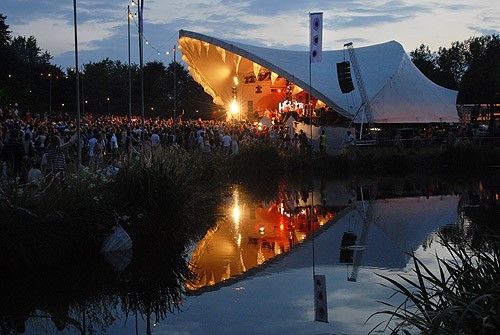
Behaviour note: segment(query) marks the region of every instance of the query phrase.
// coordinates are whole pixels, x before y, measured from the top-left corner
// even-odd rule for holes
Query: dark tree
[[[0,47],[5,47],[9,45],[10,44],[11,36],[11,31],[9,31],[9,27],[6,23],[6,19],[7,17],[1,14],[0,15]]]
[[[498,35],[493,36],[473,37],[465,42],[467,49],[466,58],[469,66],[462,78],[460,86],[459,101],[462,103],[485,103],[494,104],[496,94],[500,92],[500,39]]]
[[[196,82],[186,69],[178,62],[171,62],[167,69],[170,84],[173,83],[174,73],[175,68],[176,82],[177,83],[176,90],[176,105],[177,115],[184,113],[185,118],[212,118],[212,112],[218,107],[212,102],[212,98],[204,91],[202,86]],[[173,93],[173,89],[169,91]]]
[[[428,46],[421,44],[418,48],[410,52],[410,56],[413,62],[420,71],[429,78],[432,78],[434,73],[436,70],[436,64],[435,60],[437,56],[436,54],[431,52]]]
[[[27,64],[50,64],[52,57],[47,51],[42,52],[41,48],[37,45],[37,41],[33,35],[27,38],[20,36],[13,38],[11,43],[11,47],[16,54],[17,54],[21,61]]]

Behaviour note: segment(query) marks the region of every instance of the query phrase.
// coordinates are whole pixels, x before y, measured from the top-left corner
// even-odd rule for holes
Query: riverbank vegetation
[[[230,183],[239,183],[257,201],[275,198],[280,179],[299,177],[301,184],[310,180],[301,176],[323,176],[338,177],[358,174],[390,176],[411,172],[417,175],[454,171],[465,176],[478,172],[497,162],[498,153],[494,147],[478,148],[476,152],[468,148],[434,148],[410,149],[399,152],[392,148],[369,148],[359,151],[358,156],[320,156],[316,154],[284,154],[275,148],[261,144],[256,144],[228,157],[206,154],[187,154],[183,149],[171,148],[155,155],[145,164],[136,163],[122,165],[117,173],[92,173],[86,170],[68,173],[65,180],[48,180],[39,188],[4,185],[0,209],[3,217],[0,226],[0,262],[10,269],[26,269],[31,273],[42,273],[47,269],[64,272],[59,265],[65,265],[63,269],[80,265],[93,268],[93,261],[102,262],[100,247],[114,225],[120,224],[130,234],[134,242],[133,256],[126,267],[119,269],[120,276],[101,263],[98,271],[92,272],[98,278],[105,275],[110,286],[116,285],[121,304],[126,311],[159,318],[178,308],[184,292],[184,283],[193,278],[184,257],[187,247],[217,225],[219,204],[223,196],[231,195]],[[430,334],[436,325],[444,325],[450,329],[474,330],[498,325],[498,270],[499,264],[498,230],[494,239],[480,238],[488,227],[481,227],[482,235],[465,243],[452,240],[444,243],[454,257],[450,260],[438,259],[439,273],[434,275],[421,261],[414,257],[416,278],[402,278],[403,285],[388,276],[388,285],[393,285],[396,291],[406,297],[406,305],[392,305],[386,302],[387,310],[380,312],[400,321],[400,327],[392,330],[404,332],[408,324]],[[485,322],[477,319],[481,312],[488,318]],[[485,210],[479,210],[468,215],[484,215]],[[8,287],[14,287],[17,276],[13,277]],[[165,276],[158,275],[154,271],[165,272]],[[113,307],[119,301],[108,301]],[[152,290],[144,291],[145,285]],[[169,270],[174,274],[168,278]]]
[[[500,334],[500,253],[499,234],[489,237],[489,243],[484,244],[481,248],[475,248],[465,243],[453,244],[447,241],[441,242],[451,256],[447,257],[436,256],[438,267],[436,272],[427,266],[413,254],[414,275],[400,276],[399,280],[386,276],[379,275],[387,281],[387,285],[395,291],[395,296],[403,296],[403,302],[398,304],[382,302],[388,309],[374,314],[384,314],[390,316],[389,321],[381,323],[371,331],[390,328],[392,334],[407,334],[414,333],[415,329],[421,334]]]
[[[47,181],[43,188],[19,187],[10,184],[2,188],[0,239],[0,263],[16,267],[42,267],[66,263],[96,256],[104,240],[114,226],[119,224],[129,232],[136,246],[160,245],[165,237],[186,241],[202,236],[206,230],[216,223],[218,196],[224,186],[221,165],[212,157],[201,155],[188,155],[185,151],[173,149],[155,156],[147,166],[136,163],[123,166],[117,174],[93,173],[85,169],[77,173],[68,173],[64,181],[57,179]]]
[[[340,177],[355,175],[373,176],[377,175],[430,174],[440,173],[470,175],[493,165],[500,166],[500,149],[484,146],[477,148],[466,146],[443,148],[406,149],[401,152],[393,148],[364,148],[355,155],[321,156],[315,153],[310,154],[292,153],[284,154],[274,147],[261,143],[242,148],[236,156],[224,157],[216,155],[196,154],[190,155],[180,148],[171,148],[153,156],[147,164],[123,164],[117,173],[92,173],[85,169],[77,173],[68,173],[65,180],[48,180],[39,188],[2,185],[0,240],[0,262],[22,267],[55,265],[95,256],[99,251],[103,241],[115,225],[122,225],[132,237],[135,247],[161,244],[165,238],[174,236],[183,241],[195,240],[216,224],[218,202],[228,191],[229,183],[238,183],[252,194],[262,199],[273,199],[280,179],[300,177],[306,175]]]

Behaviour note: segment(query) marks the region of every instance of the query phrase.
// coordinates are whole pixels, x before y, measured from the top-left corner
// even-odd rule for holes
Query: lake
[[[107,255],[90,263],[38,273],[8,273],[1,286],[0,330],[5,334],[295,334],[366,334],[386,316],[368,319],[374,312],[386,309],[379,301],[398,303],[402,297],[391,297],[392,291],[378,275],[395,278],[399,275],[412,276],[411,251],[430,268],[436,268],[435,254],[446,258],[446,251],[439,242],[442,237],[455,241],[479,241],[474,228],[486,224],[479,214],[499,204],[499,185],[489,179],[447,180],[440,177],[401,177],[339,180],[304,180],[284,182],[274,189],[260,192],[244,185],[234,185],[222,199],[218,225],[193,246],[177,246],[173,240],[170,246],[148,254],[130,254]],[[322,299],[318,300],[315,276],[321,278]]]

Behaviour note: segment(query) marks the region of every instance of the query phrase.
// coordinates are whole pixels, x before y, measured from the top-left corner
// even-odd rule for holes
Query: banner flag
[[[314,275],[314,296],[315,308],[315,321],[324,322],[328,322],[328,314],[327,299],[326,284],[326,280],[324,275]]]
[[[310,13],[310,62],[321,62],[322,58],[322,45],[323,15],[322,11],[317,13]]]

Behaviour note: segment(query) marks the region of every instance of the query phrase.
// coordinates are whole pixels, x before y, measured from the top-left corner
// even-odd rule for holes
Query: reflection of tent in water
[[[410,252],[419,248],[428,236],[442,226],[456,223],[458,219],[457,209],[459,196],[437,196],[428,198],[423,197],[381,200],[373,201],[368,205],[367,218],[365,223],[363,219],[364,212],[361,203],[354,209],[344,215],[339,217],[333,225],[315,238],[315,266],[334,266],[340,263],[347,264],[355,263],[357,253],[362,253],[361,266],[398,269],[406,267],[409,256],[403,252]],[[280,271],[288,268],[299,267],[310,267],[312,256],[312,243],[309,241],[267,271]],[[352,263],[349,255],[341,255],[343,239],[346,246],[354,241],[354,235],[356,235],[356,243],[348,247],[353,253]],[[351,236],[343,235],[348,231]]]

